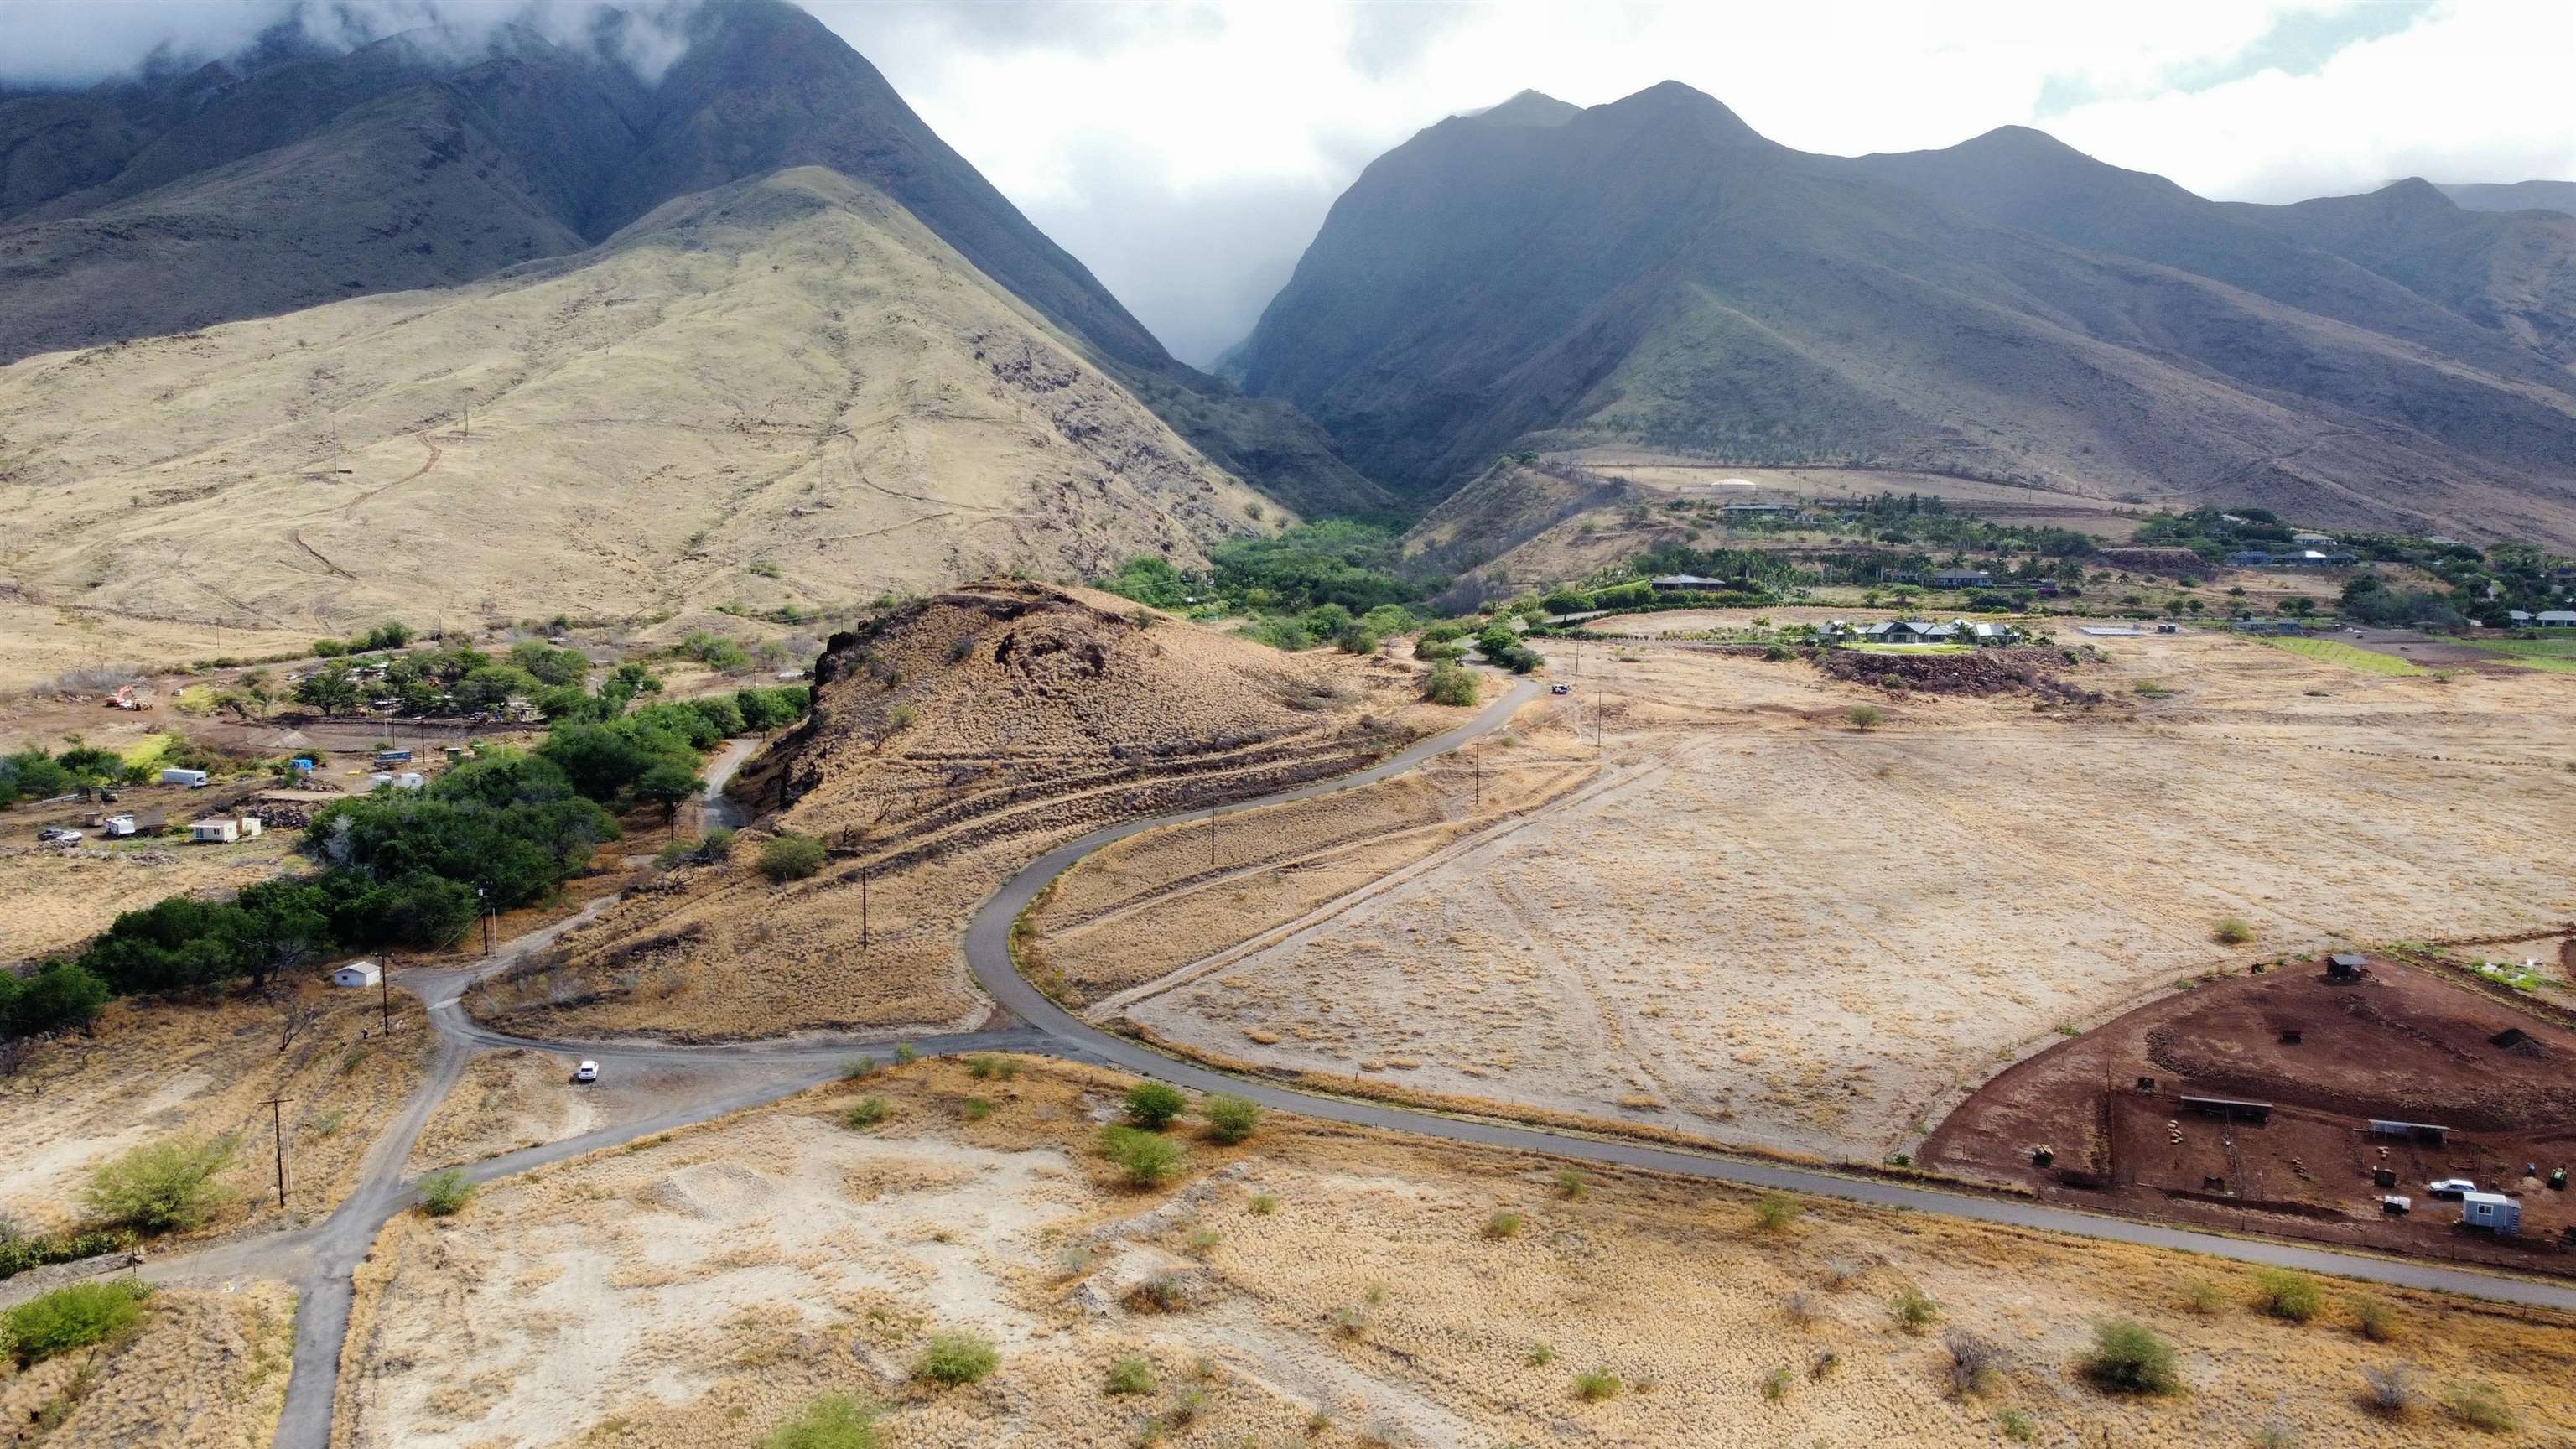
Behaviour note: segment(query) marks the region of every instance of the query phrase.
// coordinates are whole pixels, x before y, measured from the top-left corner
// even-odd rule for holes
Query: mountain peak
[[[1659,126],[1691,126],[1698,129],[1703,140],[1725,144],[1769,144],[1765,139],[1715,97],[1679,81],[1666,79],[1587,114],[1647,118]]]
[[[1581,112],[1580,108],[1533,89],[1524,89],[1501,103],[1479,110],[1461,113],[1459,119],[1476,121],[1491,125],[1550,127],[1563,124]]]

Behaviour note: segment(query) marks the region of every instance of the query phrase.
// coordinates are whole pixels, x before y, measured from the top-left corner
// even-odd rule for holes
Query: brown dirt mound
[[[1899,655],[1842,650],[1825,651],[1817,659],[1818,667],[1830,677],[1900,692],[1983,696],[2017,693],[2033,694],[2054,703],[2090,708],[2101,703],[2103,696],[2066,680],[2062,674],[2065,655],[2046,649],[1999,649],[1966,654]]]

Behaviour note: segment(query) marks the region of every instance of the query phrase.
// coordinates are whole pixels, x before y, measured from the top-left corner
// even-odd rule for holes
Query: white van
[[[166,768],[160,772],[160,783],[167,785],[180,785],[190,788],[204,788],[210,783],[208,772],[202,770],[173,768]]]

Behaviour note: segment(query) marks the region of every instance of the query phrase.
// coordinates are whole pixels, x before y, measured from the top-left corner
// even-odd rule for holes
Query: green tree
[[[765,843],[758,858],[758,867],[773,883],[808,878],[819,872],[826,858],[826,850],[822,841],[806,836],[782,834]]]
[[[83,1195],[85,1206],[100,1221],[152,1233],[195,1227],[206,1220],[226,1197],[213,1179],[231,1159],[236,1143],[229,1137],[166,1140],[135,1147],[94,1169]]]
[[[675,824],[678,805],[698,792],[699,781],[695,772],[674,762],[664,761],[655,764],[637,781],[634,792],[638,798],[661,804],[667,824]]]
[[[307,676],[296,685],[295,698],[298,703],[319,709],[327,716],[343,714],[355,710],[365,699],[347,664],[335,663]]]
[[[1129,1122],[1146,1130],[1159,1131],[1181,1115],[1188,1105],[1186,1099],[1178,1089],[1166,1083],[1148,1080],[1138,1083],[1125,1095],[1124,1112]]]

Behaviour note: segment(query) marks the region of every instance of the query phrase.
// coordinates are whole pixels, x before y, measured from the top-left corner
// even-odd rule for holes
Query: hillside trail
[[[971,916],[962,943],[971,974],[1016,1023],[993,1031],[906,1039],[923,1056],[1006,1050],[1111,1067],[1203,1092],[1226,1092],[1312,1118],[1451,1142],[1770,1190],[1788,1191],[2377,1282],[2576,1312],[2576,1284],[2175,1228],[1873,1176],[1729,1157],[1722,1154],[1331,1096],[1221,1071],[1100,1030],[1065,1011],[1019,974],[1010,949],[1011,926],[1044,888],[1094,850],[1128,836],[1200,818],[1196,809],[1112,824],[1058,845],[1013,874]],[[515,1048],[612,1060],[770,1063],[782,1068],[779,1076],[705,1097],[660,1115],[478,1162],[460,1171],[479,1184],[772,1102],[832,1079],[852,1055],[889,1048],[897,1039],[819,1039],[688,1047],[651,1042],[579,1042],[512,1037],[474,1027],[460,1005],[465,988],[524,959],[615,899],[611,896],[578,915],[515,940],[491,961],[460,969],[405,972],[400,985],[421,996],[441,1045],[424,1083],[368,1152],[352,1196],[322,1225],[146,1264],[140,1274],[158,1283],[254,1276],[287,1277],[299,1290],[292,1370],[274,1449],[329,1449],[355,1274],[386,1222],[418,1200],[419,1182],[401,1173],[427,1121],[479,1048]],[[1391,778],[1503,727],[1539,688],[1522,679],[1466,722],[1366,769],[1236,803],[1242,810],[1307,799]],[[749,752],[747,744],[711,766],[706,791],[710,818],[734,819],[721,787]]]
[[[417,435],[428,452],[428,457],[414,472],[394,481],[364,492],[343,504],[339,510],[343,516],[353,516],[361,506],[393,490],[425,476],[437,466],[443,456],[430,431],[426,430]]]

